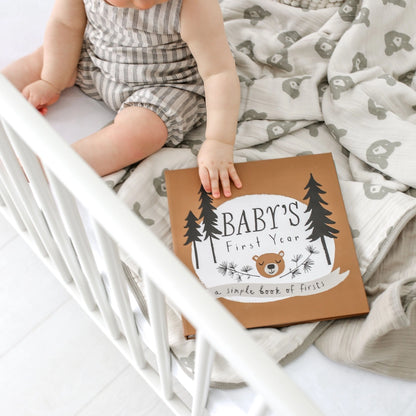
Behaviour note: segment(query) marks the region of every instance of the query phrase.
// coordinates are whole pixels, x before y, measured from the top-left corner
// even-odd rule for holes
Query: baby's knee
[[[125,108],[119,112],[115,118],[113,126],[114,131],[121,146],[131,152],[137,152],[137,158],[141,159],[158,150],[165,144],[168,136],[168,132],[164,122],[155,112],[142,107],[132,106]]]
[[[166,126],[162,119],[154,112],[146,108],[137,106],[130,106],[122,109],[115,118],[114,125],[123,130],[126,135],[133,137],[139,137],[146,136],[151,137],[155,140],[159,140],[166,141],[168,134]]]

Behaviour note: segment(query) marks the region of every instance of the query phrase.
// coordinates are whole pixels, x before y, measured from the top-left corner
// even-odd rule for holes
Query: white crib
[[[408,402],[414,388],[414,383],[383,377],[329,362],[312,347],[284,370],[269,357],[223,307],[206,293],[191,274],[163,243],[159,241],[108,187],[67,145],[65,112],[77,111],[85,116],[79,120],[79,134],[84,135],[110,121],[113,115],[98,103],[85,97],[75,88],[66,92],[47,119],[34,110],[4,78],[0,78],[0,210],[50,269],[67,290],[175,414],[180,415],[308,415],[340,415],[356,414],[379,415],[394,416],[396,407],[389,405],[392,400],[405,392]],[[183,313],[197,329],[195,364],[195,377],[190,377],[169,349],[165,299]],[[248,386],[229,390],[210,388],[210,375],[215,354],[223,356]],[[145,288],[148,317],[144,315],[131,292],[125,267],[120,258],[119,248],[123,250],[140,266]],[[27,6],[27,12],[37,7],[49,10],[51,1],[38,3],[23,0],[15,3]],[[30,51],[19,41],[15,58]],[[44,26],[35,19],[33,26],[40,25],[34,32],[41,34]],[[416,409],[416,403],[413,399],[409,415]],[[29,15],[15,19],[30,22]],[[28,44],[33,50],[35,39],[31,38]],[[67,136],[76,136],[73,129]],[[6,63],[12,59],[8,57],[1,63]]]
[[[250,415],[263,415],[269,406],[278,414],[316,415],[321,414],[315,406],[277,365],[272,362],[222,306],[206,293],[182,264],[116,196],[94,172],[75,154],[42,116],[2,77],[0,81],[1,145],[1,209],[71,294],[89,314],[145,379],[161,396],[177,415],[203,415],[208,395],[211,364],[215,352],[224,356],[258,394],[250,410]],[[191,409],[174,393],[173,387],[175,376],[175,365],[169,350],[165,309],[165,297],[178,308],[197,329],[197,342],[195,364],[195,380],[183,386],[190,389],[193,397]],[[146,285],[150,328],[151,334],[144,341],[137,329],[128,294],[127,281],[118,252],[118,246],[122,248],[140,265]],[[93,250],[79,212],[77,202],[81,203],[91,217],[109,285],[108,289],[93,258]],[[151,351],[151,357],[147,358],[146,351]]]

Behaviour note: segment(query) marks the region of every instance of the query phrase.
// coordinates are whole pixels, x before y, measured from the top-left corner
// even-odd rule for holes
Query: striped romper
[[[180,35],[180,15],[182,0],[172,0],[145,10],[113,7],[103,0],[84,0],[85,8],[88,22],[86,27],[76,83],[88,96],[102,100],[111,108],[117,112],[127,106],[140,106],[153,110],[164,122],[168,131],[167,145],[176,145],[182,141],[183,137],[189,130],[206,120],[206,112],[203,82],[198,72],[196,63],[188,47]]]

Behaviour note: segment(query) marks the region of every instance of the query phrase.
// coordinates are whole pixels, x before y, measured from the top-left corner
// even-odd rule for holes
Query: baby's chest
[[[141,10],[129,8],[114,7],[102,0],[84,0],[85,9],[88,22],[96,28],[100,28],[104,32],[108,30],[129,33],[142,32],[158,36],[179,34],[180,30],[180,7],[181,1],[177,0],[154,6],[146,10]]]
[[[87,37],[94,43],[103,43],[110,46],[143,47],[155,47],[163,45],[169,45],[182,40],[178,29],[170,28],[173,30],[167,30],[168,28],[163,26],[163,21],[158,21],[161,17],[151,15],[146,19],[139,13],[132,9],[124,9],[114,8],[112,12],[104,15],[90,12],[87,16],[88,22],[86,33]]]

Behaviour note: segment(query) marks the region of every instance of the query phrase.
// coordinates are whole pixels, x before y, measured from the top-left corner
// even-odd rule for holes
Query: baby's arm
[[[183,39],[188,45],[197,63],[199,72],[204,82],[207,111],[207,119],[206,138],[201,148],[198,156],[199,174],[204,188],[216,198],[220,196],[219,186],[220,182],[225,196],[230,196],[230,178],[237,188],[241,188],[241,182],[235,169],[233,161],[233,155],[240,101],[240,88],[234,60],[227,42],[221,11],[217,0],[183,0],[181,19],[181,34]]]
[[[40,80],[34,82],[25,87],[22,92],[25,97],[37,108],[42,112],[45,112],[47,107],[57,101],[62,90],[73,84],[82,44],[86,21],[84,5],[82,0],[56,0],[46,28],[43,47],[43,62]]]

